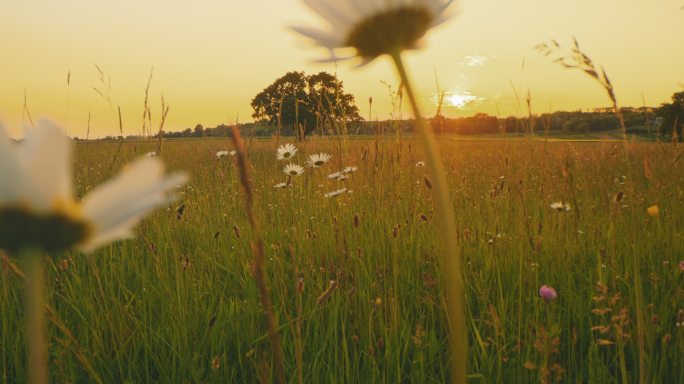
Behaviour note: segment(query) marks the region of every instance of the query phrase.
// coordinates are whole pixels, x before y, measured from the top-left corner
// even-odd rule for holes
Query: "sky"
[[[0,119],[14,136],[20,136],[29,114],[34,121],[44,116],[62,125],[70,136],[85,137],[90,119],[90,138],[119,134],[118,112],[121,108],[124,135],[141,133],[146,85],[151,74],[148,102],[152,113],[152,129],[159,129],[163,101],[169,109],[164,130],[176,132],[200,123],[209,128],[222,123],[252,122],[250,99],[277,78],[289,71],[337,73],[347,92],[354,94],[362,116],[368,117],[368,97],[373,97],[373,118],[388,118],[394,112],[386,83],[397,89],[398,79],[387,57],[357,69],[354,62],[320,64],[313,62],[327,53],[290,30],[290,26],[326,27],[323,21],[299,0],[1,0],[0,15]],[[568,47],[575,36],[584,52],[605,69],[615,88],[618,101],[623,106],[658,106],[684,87],[684,0],[456,0],[454,18],[428,33],[424,50],[406,53],[408,68],[414,81],[425,116],[436,112],[437,84],[448,93],[444,114],[449,117],[467,116],[480,112],[502,117],[527,113],[525,99],[529,91],[533,113],[606,107],[610,104],[601,86],[582,72],[563,68],[534,49],[536,45],[553,39]],[[407,105],[403,105],[403,117],[410,116]]]

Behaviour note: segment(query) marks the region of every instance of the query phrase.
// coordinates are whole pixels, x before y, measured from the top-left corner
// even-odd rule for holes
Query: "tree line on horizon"
[[[264,137],[271,136],[293,136],[299,141],[310,135],[333,135],[337,134],[360,135],[380,135],[412,132],[412,121],[391,115],[391,119],[367,121],[360,115],[354,96],[344,92],[343,82],[327,72],[322,72],[312,75],[293,71],[281,76],[256,95],[251,102],[254,122],[238,124],[244,135]],[[445,117],[439,108],[435,116],[428,119],[436,134],[532,134],[565,133],[589,135],[620,128],[620,124],[612,108],[597,108],[590,111],[559,111],[524,117],[507,116],[502,118],[478,112],[472,116],[452,118]],[[650,136],[682,138],[684,125],[684,92],[673,93],[670,103],[664,103],[657,107],[620,107],[628,134],[641,134]],[[224,124],[211,128],[206,128],[201,124],[176,132],[161,132],[165,138],[225,137],[230,136],[230,126]],[[141,139],[138,135],[124,136],[108,136],[100,140]],[[392,102],[401,103],[401,90],[392,96],[398,98]],[[368,106],[372,108],[372,97]],[[159,132],[153,137],[158,138]]]

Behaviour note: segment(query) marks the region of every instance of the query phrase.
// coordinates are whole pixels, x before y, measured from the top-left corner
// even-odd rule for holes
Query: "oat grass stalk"
[[[277,333],[278,325],[274,314],[269,285],[268,277],[266,271],[264,245],[260,229],[254,213],[254,196],[249,179],[248,171],[249,167],[244,142],[240,134],[238,126],[233,125],[231,129],[232,138],[237,155],[236,157],[240,176],[240,180],[244,190],[246,214],[251,227],[253,231],[253,239],[251,246],[253,257],[253,275],[259,291],[261,303],[264,311],[270,341],[272,349],[273,363],[275,367],[277,382],[283,384],[286,380],[282,349],[279,334]]]
[[[465,319],[464,286],[459,249],[457,242],[454,209],[448,189],[446,175],[443,164],[440,158],[434,134],[428,127],[421,114],[413,88],[400,53],[396,51],[391,56],[400,77],[414,114],[419,139],[425,151],[427,165],[432,183],[432,191],[438,226],[438,237],[441,244],[444,260],[447,294],[447,308],[449,323],[449,339],[452,356],[452,383],[466,383],[467,337]]]

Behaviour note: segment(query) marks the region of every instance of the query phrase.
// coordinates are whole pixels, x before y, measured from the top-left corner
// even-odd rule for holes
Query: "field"
[[[683,149],[670,143],[533,141],[524,139],[464,141],[443,137],[439,141],[452,193],[467,292],[468,374],[470,382],[634,382],[673,383],[684,382],[684,178]],[[287,180],[282,170],[286,162],[276,160],[274,140],[247,140],[257,217],[266,247],[267,268],[289,382],[322,383],[402,382],[437,383],[448,381],[449,369],[443,263],[436,242],[430,185],[426,169],[416,164],[424,159],[413,138],[401,139],[312,139],[301,144],[293,162],[303,165],[309,154],[327,151],[333,159],[321,168],[308,168],[285,189],[272,187]],[[245,215],[244,196],[233,156],[216,160],[216,151],[233,149],[230,140],[164,141],[160,156],[170,169],[187,171],[191,182],[178,189],[179,201],[149,217],[137,230],[137,238],[104,247],[93,254],[63,253],[47,259],[51,382],[123,382],[216,383],[272,381],[274,376],[270,346],[257,286],[252,275],[252,231]],[[0,271],[0,381],[24,382],[27,376],[21,262],[5,254]],[[155,142],[133,143],[83,143],[76,145],[74,179],[78,196],[113,176],[128,161],[158,148]],[[342,182],[326,177],[348,165],[359,169]],[[557,298],[543,301],[538,290],[545,284],[556,288]],[[323,196],[344,186],[348,190],[336,197]],[[569,210],[550,208],[553,202],[567,203]]]

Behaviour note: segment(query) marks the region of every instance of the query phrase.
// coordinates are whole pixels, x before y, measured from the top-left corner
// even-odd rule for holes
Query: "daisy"
[[[281,146],[277,149],[277,154],[276,152],[277,160],[282,160],[289,159],[293,157],[297,151],[297,148],[293,145],[289,143]]]
[[[425,166],[425,162],[421,161],[419,161],[414,165],[417,167],[423,167]]]
[[[313,40],[319,45],[331,51],[330,61],[340,60],[332,53],[336,49],[353,47],[358,55],[366,64],[382,54],[391,54],[408,49],[420,48],[422,39],[429,29],[447,20],[450,16],[444,12],[453,0],[406,0],[392,1],[370,0],[363,1],[347,0],[304,0],[305,3],[328,23],[328,30],[323,30],[305,27],[292,27],[296,31]]]
[[[284,183],[280,183],[273,186],[273,188],[279,189],[284,188],[285,188],[289,185],[287,183],[283,182]]]
[[[284,167],[283,171],[286,175],[291,176],[298,176],[304,173],[304,168],[299,165],[291,163]]]
[[[311,155],[307,161],[307,164],[311,167],[319,167],[323,165],[331,159],[331,155],[326,153],[318,153],[320,154],[315,154]]]
[[[570,211],[572,209],[571,208],[570,204],[562,202],[555,202],[551,204],[550,203],[550,207],[556,211],[561,212],[565,211],[566,212]]]
[[[356,172],[358,169],[358,167],[354,166],[349,166],[343,169],[342,173],[348,174]]]
[[[165,178],[162,162],[155,158],[144,157],[127,166],[116,178],[100,186],[78,201],[72,197],[71,145],[58,126],[41,118],[33,132],[19,145],[13,145],[0,124],[0,240],[0,249],[16,252],[31,248],[37,248],[49,253],[73,248],[88,252],[111,241],[132,236],[132,227],[152,210],[173,200],[167,193],[188,178],[179,173]]]
[[[150,151],[145,154],[146,157],[157,157],[157,155],[158,155],[156,151]]]
[[[327,178],[330,179],[334,179],[336,180],[343,176],[343,171],[341,172],[336,172],[328,175]]]
[[[231,151],[224,150],[216,152],[216,159],[220,159],[224,157],[226,157],[230,155],[233,156],[235,151]]]
[[[335,197],[346,192],[348,190],[345,188],[344,188],[324,194],[325,199],[326,198]]]

